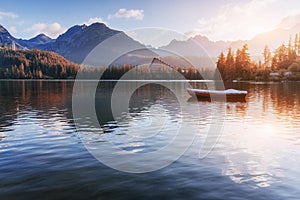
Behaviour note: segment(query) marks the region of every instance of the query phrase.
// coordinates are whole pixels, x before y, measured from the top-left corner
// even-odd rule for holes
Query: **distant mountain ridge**
[[[89,26],[83,25],[78,25],[74,26],[69,29],[63,34],[58,37],[54,42],[48,43],[40,47],[40,48],[44,50],[53,51],[76,63],[81,63],[84,59],[98,44],[111,37],[118,34],[122,36],[122,42],[127,45],[136,45],[142,48],[143,45],[134,40],[121,31],[115,30],[108,27],[103,23],[94,23]]]
[[[0,26],[0,43],[3,45],[12,45],[13,42],[17,43],[17,47],[24,47],[20,45],[18,43],[19,40],[15,38],[1,25]]]
[[[31,39],[30,39],[26,41],[34,44],[43,44],[55,41],[55,40],[42,33],[43,34],[40,34]]]
[[[7,29],[5,29],[1,24],[0,27],[0,44],[4,45],[11,46],[13,42],[14,42],[17,48],[26,49],[26,48],[30,49],[39,48],[39,46],[55,41],[56,40],[52,39],[44,34],[43,33],[36,36],[35,37],[28,40],[20,39],[18,39],[14,37],[9,33]]]
[[[64,33],[60,35],[57,39],[52,39],[44,34],[40,34],[29,40],[18,39],[12,36],[4,27],[0,25],[0,44],[11,46],[14,41],[18,49],[19,48],[24,49],[39,49],[43,50],[52,51],[59,54],[63,56],[69,60],[76,63],[82,63],[84,59],[98,44],[111,37],[118,34],[122,41],[122,45],[129,46],[134,46],[138,49],[141,48],[145,48],[145,46],[134,40],[121,31],[115,30],[108,27],[103,23],[95,23],[88,26],[86,25],[76,25],[70,28]]]
[[[49,37],[42,33],[43,34],[40,34],[36,36],[35,37],[28,40],[24,40],[20,39],[18,41],[19,44],[26,48],[33,49],[41,49],[40,47],[44,45],[55,41],[55,40]]]
[[[81,63],[91,50],[95,48],[98,44],[111,37],[117,34],[121,35],[122,45],[134,46],[138,49],[146,48],[146,46],[134,40],[121,31],[112,29],[101,23],[95,23],[88,26],[86,25],[76,25],[70,28],[56,39],[52,39],[44,34],[40,34],[28,40],[18,39],[12,36],[4,27],[0,25],[0,44],[10,45],[14,42],[17,48],[30,49],[38,49],[56,52],[73,62],[77,63]],[[278,28],[272,31],[256,35],[255,37],[250,40],[226,41],[211,41],[205,36],[198,35],[184,41],[172,40],[168,45],[160,47],[160,49],[176,53],[181,56],[206,57],[216,58],[221,52],[226,52],[230,46],[235,52],[235,50],[242,47],[244,43],[248,43],[250,55],[261,59],[264,46],[267,45],[273,50],[283,43],[287,44],[290,36],[294,37],[295,33],[300,33],[300,23],[289,29]],[[140,55],[134,56],[131,55],[131,58],[127,57],[124,61],[129,62],[125,64],[138,64]],[[149,56],[153,56],[153,53],[149,52]]]
[[[278,28],[271,31],[259,34],[249,40],[225,41],[217,41],[215,42],[208,39],[207,37],[199,35],[196,36],[187,40],[183,41],[172,40],[168,45],[161,47],[164,49],[170,51],[175,51],[175,50],[179,51],[182,55],[203,56],[217,57],[221,52],[226,52],[230,46],[234,51],[242,47],[246,43],[248,44],[250,55],[253,57],[262,57],[264,46],[267,44],[272,51],[283,43],[287,45],[290,35],[294,39],[295,34],[300,32],[300,23],[289,29]]]
[[[119,33],[121,32],[116,30],[110,29],[105,25],[101,23],[96,23],[89,26],[83,25],[77,25],[72,27],[58,37],[54,42],[41,46],[43,50],[53,51],[67,58],[68,59],[77,63],[81,63],[85,57],[94,47],[107,38]]]

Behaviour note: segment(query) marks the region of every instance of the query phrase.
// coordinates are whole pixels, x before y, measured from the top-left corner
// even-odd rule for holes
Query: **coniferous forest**
[[[123,66],[97,67],[91,67],[81,66],[71,62],[59,55],[53,52],[38,50],[13,50],[9,47],[3,45],[0,49],[0,79],[74,79],[79,69],[86,73],[88,77],[93,77],[96,71],[102,71],[102,79],[120,79],[124,74],[130,70],[134,70],[136,76],[142,76],[146,79],[150,72],[150,66],[135,66],[124,64]],[[227,81],[239,80],[248,81],[300,81],[300,39],[297,33],[294,38],[290,37],[288,45],[282,44],[272,53],[267,44],[262,51],[262,55],[263,59],[258,61],[253,61],[248,51],[248,45],[244,43],[243,47],[234,51],[230,47],[226,53],[221,52],[219,56],[216,64],[221,76],[222,80]],[[156,71],[154,78],[161,79],[162,77],[172,79],[174,79],[174,70],[183,75],[186,79],[193,80],[197,80],[202,79],[201,74],[213,78],[213,71],[208,68],[199,72],[192,66],[188,68],[187,67],[173,66],[173,70],[167,69],[171,66],[160,66]],[[153,70],[151,76],[153,77]]]
[[[38,50],[13,50],[7,47],[2,47],[0,50],[0,78],[3,79],[46,79],[48,78],[61,79],[73,77],[75,76],[79,66],[69,61],[63,57],[53,52],[50,52]]]
[[[195,80],[202,79],[202,77],[198,71],[193,67],[173,67],[161,65],[155,67],[155,70],[150,70],[150,66],[134,66],[125,64],[121,66],[113,66],[105,67],[101,66],[95,67],[78,65],[69,61],[63,57],[53,52],[38,50],[13,50],[9,47],[2,47],[0,50],[0,79],[74,79],[79,69],[84,73],[87,79],[100,78],[95,76],[101,72],[102,76],[101,79],[112,79],[116,80],[121,78],[124,74],[130,70],[134,71],[133,75],[140,78],[149,79],[147,78],[160,79],[165,78],[172,79],[176,78],[175,71],[183,75],[186,79]],[[212,73],[212,71],[204,69],[201,73]]]
[[[229,48],[226,55],[223,52],[219,55],[217,63],[217,67],[224,81],[241,80],[269,81],[282,81],[286,80],[291,81],[300,81],[300,41],[299,36],[297,33],[293,40],[291,36],[287,46],[284,44],[280,45],[272,54],[267,44],[262,52],[263,60],[256,62],[252,61],[250,56],[248,52],[248,46],[246,43],[241,49],[237,49],[235,53],[231,48]]]

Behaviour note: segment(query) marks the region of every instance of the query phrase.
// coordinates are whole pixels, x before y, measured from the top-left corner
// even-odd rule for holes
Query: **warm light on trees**
[[[284,43],[278,47],[275,51],[273,57],[268,46],[265,46],[263,52],[263,57],[264,61],[263,65],[259,62],[258,64],[252,61],[248,52],[248,46],[246,43],[241,49],[237,49],[234,59],[232,62],[233,56],[231,52],[231,48],[230,47],[226,58],[224,58],[224,54],[222,53],[219,55],[217,63],[217,67],[224,81],[230,81],[235,79],[248,80],[257,80],[255,79],[264,80],[268,80],[270,71],[282,73],[289,71],[294,73],[298,70],[299,62],[298,62],[300,57],[299,53],[300,49],[300,43],[299,36],[297,33],[293,42],[291,36],[289,40],[287,47]],[[300,78],[297,74],[297,76],[292,76],[294,80],[300,80]],[[235,68],[232,67],[232,63],[234,63]],[[259,66],[263,66],[262,68]]]
[[[271,65],[272,60],[272,56],[269,48],[268,45],[265,45],[263,53],[264,61],[264,68],[269,68]]]

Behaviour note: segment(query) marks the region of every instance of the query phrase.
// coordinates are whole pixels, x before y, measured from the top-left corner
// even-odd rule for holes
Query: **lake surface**
[[[73,81],[0,81],[0,199],[164,199],[300,199],[300,89],[300,83],[233,83],[227,87],[248,90],[246,102],[216,102],[198,101],[186,95],[186,82],[173,82],[177,89],[175,94],[170,90],[154,82],[143,86],[132,94],[127,112],[113,113],[110,108],[110,97],[116,82],[99,82],[95,102],[95,108],[100,128],[89,126],[89,118],[81,119],[85,124],[79,126],[74,123],[72,108],[72,99]],[[125,152],[134,154],[154,152],[170,143],[180,125],[185,126],[184,133],[194,137],[191,144],[181,157],[165,167],[146,173],[129,173],[114,169],[98,161],[86,148],[87,144],[111,144],[121,149],[114,155],[121,155]],[[213,123],[213,112],[221,113],[225,112],[219,139],[211,152],[201,160],[198,153]],[[133,164],[128,160],[119,158],[115,168],[123,169]],[[124,83],[121,94],[126,95],[134,82]],[[160,162],[172,157],[165,156],[156,159]],[[186,146],[186,137],[178,146]],[[107,156],[110,152],[106,149],[100,149]],[[131,133],[135,137],[129,137]]]

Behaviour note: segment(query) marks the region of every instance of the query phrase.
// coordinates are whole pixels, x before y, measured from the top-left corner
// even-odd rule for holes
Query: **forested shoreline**
[[[267,45],[265,47],[262,51],[263,61],[256,62],[251,60],[250,54],[248,52],[248,46],[246,43],[241,49],[237,49],[235,54],[230,47],[225,55],[222,51],[218,58],[217,64],[217,68],[224,81],[242,80],[257,81],[300,81],[300,39],[297,33],[294,38],[293,40],[291,36],[287,46],[284,43],[281,45],[272,53]]]
[[[63,57],[53,52],[44,51],[40,50],[14,50],[8,47],[1,47],[0,52],[0,78],[3,79],[58,79],[63,79],[70,78],[75,76],[80,66],[69,61]]]
[[[176,79],[178,76],[177,72],[187,79],[192,80],[199,80],[203,79],[201,74],[206,73],[206,74],[210,73],[211,78],[213,75],[213,71],[209,70],[204,70],[200,72],[193,67],[175,67],[163,64],[159,64],[154,66],[148,66],[144,65],[138,66],[129,65],[125,64],[121,66],[112,66],[106,67],[100,66],[96,67],[79,65],[69,61],[56,53],[47,51],[37,50],[13,50],[12,48],[3,46],[0,50],[0,79],[75,79],[77,73],[80,69],[83,79],[89,79],[100,78],[96,76],[102,73],[101,79],[107,79],[118,80],[126,73],[131,70],[132,75],[134,79],[140,78],[149,79],[147,78],[158,79]]]
[[[163,61],[153,70],[152,66],[136,66],[124,64],[123,66],[95,67],[83,66],[76,64],[53,52],[38,50],[15,50],[8,46],[4,46],[0,47],[0,79],[74,79],[79,70],[85,73],[85,78],[92,78],[100,72],[102,75],[101,79],[112,79],[117,80],[130,70],[137,77],[147,79],[150,77],[156,79],[176,79],[176,71],[181,74],[185,78],[189,80],[201,80],[204,73],[206,77],[216,78],[216,80],[231,81],[235,80],[246,81],[300,81],[300,39],[297,33],[294,38],[290,37],[288,45],[282,44],[272,52],[267,45],[262,51],[263,59],[258,61],[253,61],[248,51],[248,45],[244,44],[242,48],[238,49],[234,52],[230,47],[226,53],[221,52],[216,63],[218,72],[213,75],[214,71],[208,68],[198,71],[194,66],[186,67],[164,65]],[[221,75],[221,77],[216,76]]]

